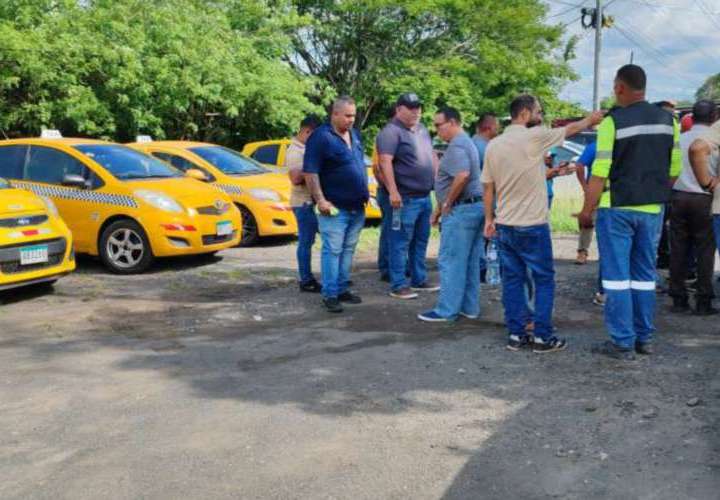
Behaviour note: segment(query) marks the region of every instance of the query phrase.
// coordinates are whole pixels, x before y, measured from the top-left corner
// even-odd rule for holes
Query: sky
[[[630,61],[631,50],[634,52],[634,63],[642,66],[648,74],[648,99],[652,101],[671,99],[693,99],[696,91],[708,77],[720,72],[720,0],[602,0],[608,7],[604,14],[615,17],[615,27],[603,30],[600,89],[601,99],[612,94],[612,82],[616,69]],[[548,22],[555,24],[566,24],[566,38],[576,34],[581,36],[576,52],[576,57],[570,64],[580,79],[565,86],[559,97],[572,102],[577,102],[587,109],[592,108],[594,45],[594,30],[584,30],[579,22],[580,7],[595,7],[595,0],[541,0],[550,7]]]

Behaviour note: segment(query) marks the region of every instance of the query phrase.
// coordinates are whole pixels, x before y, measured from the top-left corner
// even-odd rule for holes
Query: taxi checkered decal
[[[226,193],[231,194],[242,194],[242,189],[236,186],[223,184],[213,184],[216,188]]]
[[[17,187],[29,190],[38,195],[53,198],[59,198],[63,199],[85,201],[93,203],[115,205],[124,207],[137,208],[137,203],[133,197],[129,196],[101,193],[90,190],[80,190],[50,185],[39,185],[28,183],[12,181],[12,184]]]

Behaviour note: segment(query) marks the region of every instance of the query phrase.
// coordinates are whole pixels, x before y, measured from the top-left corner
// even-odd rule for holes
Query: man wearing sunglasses
[[[442,228],[439,254],[440,288],[438,300],[434,309],[418,315],[419,320],[431,322],[443,322],[455,320],[460,316],[476,319],[480,313],[480,262],[483,255],[482,224],[483,217],[482,188],[480,181],[480,163],[478,151],[471,139],[463,129],[460,113],[455,108],[447,107],[437,112],[434,118],[434,125],[438,136],[449,145],[440,162],[435,188],[437,205],[432,217],[432,222],[435,226],[442,217]]]

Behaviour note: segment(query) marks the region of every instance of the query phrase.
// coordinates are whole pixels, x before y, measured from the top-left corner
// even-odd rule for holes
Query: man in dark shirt
[[[369,198],[367,174],[364,162],[364,154],[359,134],[353,129],[356,113],[355,101],[351,98],[344,96],[336,99],[332,106],[330,122],[317,128],[306,144],[303,166],[305,181],[317,205],[319,229],[323,243],[321,255],[322,291],[324,306],[331,312],[343,312],[341,302],[355,304],[362,303],[361,298],[349,290],[350,275],[354,253],[364,221],[364,207]]]
[[[416,93],[405,93],[397,99],[395,116],[381,131],[376,140],[376,144],[385,187],[388,191],[392,223],[388,236],[389,246],[389,269],[392,297],[403,299],[417,298],[417,290],[437,291],[438,287],[428,284],[426,268],[426,252],[430,234],[430,218],[432,211],[430,196],[434,181],[434,165],[432,143],[428,130],[420,123],[422,104]],[[410,284],[406,277],[406,267],[410,272]]]

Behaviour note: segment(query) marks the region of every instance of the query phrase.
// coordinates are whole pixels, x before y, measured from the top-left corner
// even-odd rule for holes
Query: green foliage
[[[0,9],[0,37],[5,42],[0,50],[0,128],[12,134],[36,134],[41,127],[60,128],[64,134],[106,137],[124,141],[131,140],[140,132],[161,138],[197,138],[239,145],[250,138],[291,132],[289,126],[298,122],[304,114],[317,109],[307,97],[315,92],[315,80],[297,74],[278,58],[286,49],[289,39],[275,28],[278,22],[262,4],[234,2],[230,16],[227,5],[214,5],[198,0],[164,0],[152,2],[141,0],[99,0],[85,3],[12,0],[15,9]],[[247,24],[232,26],[232,17],[243,18],[243,4],[247,5]],[[39,6],[56,5],[50,12]]]
[[[395,97],[401,92],[413,90],[426,101],[426,113],[431,114],[437,106],[451,105],[460,109],[470,123],[483,111],[494,111],[502,115],[507,114],[508,103],[520,92],[527,91],[539,96],[551,112],[564,106],[556,97],[559,87],[573,76],[564,57],[571,57],[574,50],[572,43],[563,49],[560,45],[561,28],[543,25],[544,6],[537,0],[404,0],[361,0],[355,1],[295,0],[298,12],[310,19],[310,25],[293,36],[295,51],[288,60],[297,70],[329,82],[338,92],[353,95],[359,102],[359,121],[363,127],[377,127],[384,122]]]
[[[359,100],[359,124],[370,137],[382,125],[397,94],[412,89],[425,100],[427,119],[437,106],[448,104],[460,108],[469,124],[483,110],[506,115],[508,102],[520,92],[528,91],[540,96],[549,117],[579,114],[580,108],[557,99],[558,88],[574,76],[566,63],[574,54],[574,39],[561,46],[561,26],[547,26],[543,21],[546,7],[538,0],[237,0],[3,0],[0,9],[0,136],[36,135],[42,127],[59,128],[65,134],[129,141],[140,133],[162,138],[199,139],[239,146],[248,141],[288,135],[307,112],[319,112],[336,94],[347,93]]]
[[[708,99],[716,101],[720,100],[720,73],[713,76],[709,77],[697,91],[696,93],[696,97],[698,100],[703,99]]]

